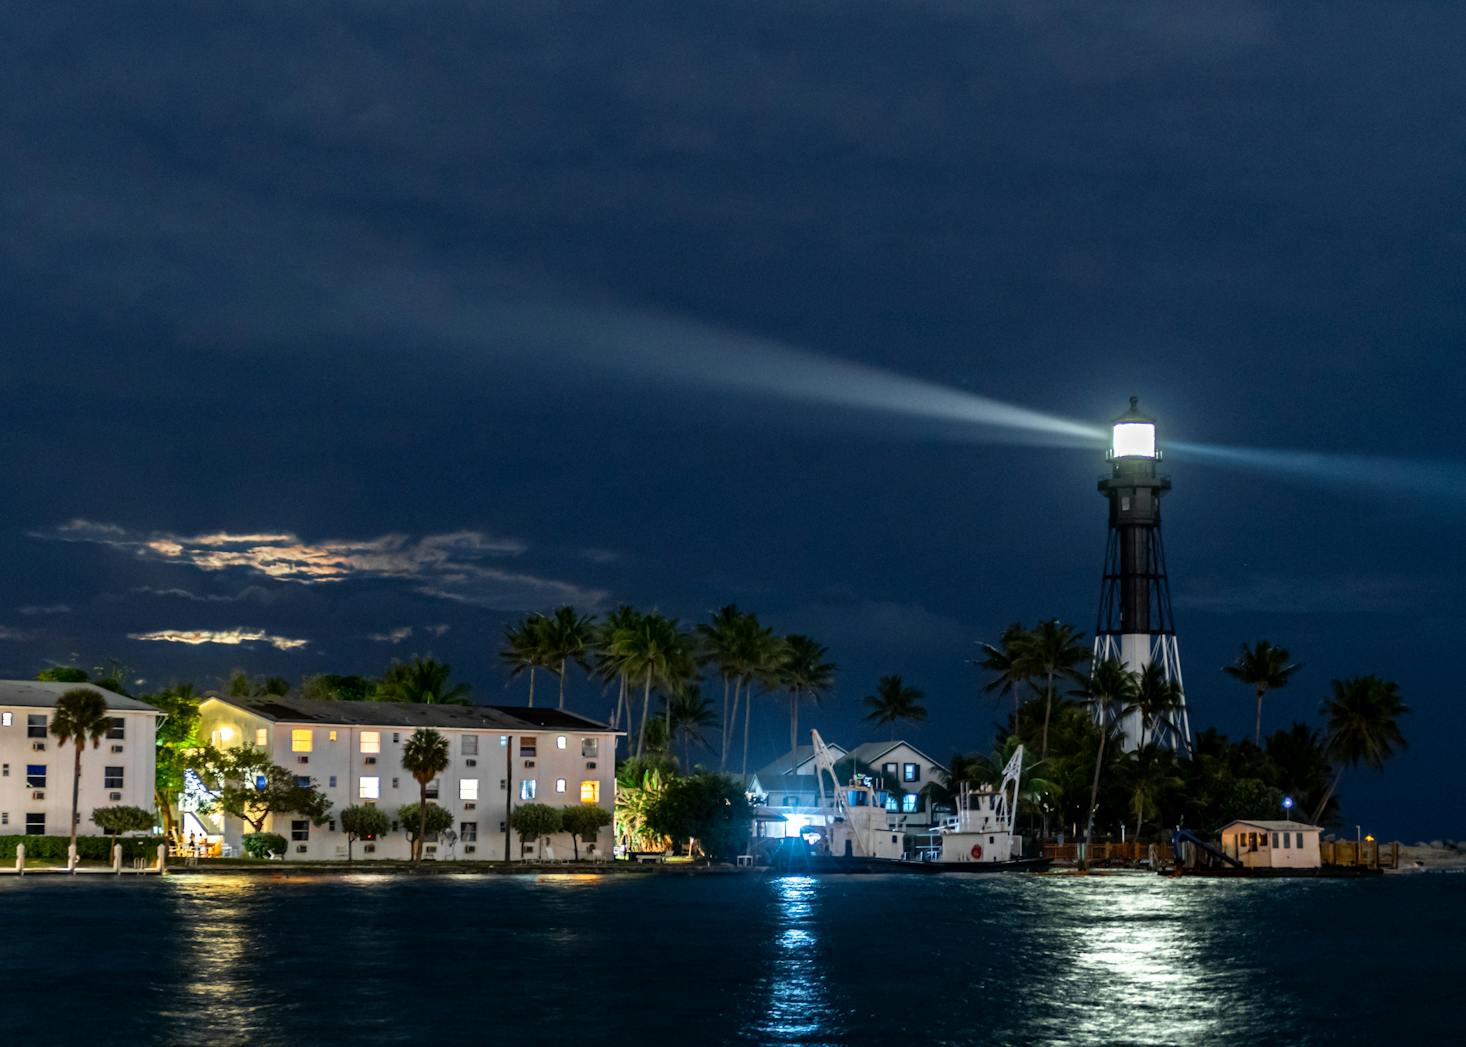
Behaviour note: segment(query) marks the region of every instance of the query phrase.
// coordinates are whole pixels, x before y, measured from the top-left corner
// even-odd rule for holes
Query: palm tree
[[[643,683],[643,698],[642,715],[638,730],[637,756],[641,755],[645,746],[647,720],[650,714],[650,695],[654,684],[672,689],[684,665],[690,661],[686,638],[677,630],[677,622],[654,611],[637,617],[634,623],[616,630],[610,638],[609,652],[629,679],[640,679]]]
[[[1074,679],[1080,679],[1079,667],[1090,659],[1090,649],[1082,643],[1082,634],[1071,626],[1053,619],[1040,622],[1019,646],[1020,657],[1018,669],[1043,675],[1046,680],[1045,703],[1040,760],[1047,758],[1050,720],[1056,676]]]
[[[755,614],[748,613],[741,616],[735,632],[736,661],[743,689],[743,737],[741,775],[747,779],[753,690],[756,683],[765,690],[777,686],[776,671],[783,654],[783,641],[770,628],[762,626]],[[733,716],[737,716],[737,689]]]
[[[863,718],[878,725],[891,724],[891,739],[894,740],[896,722],[903,720],[915,723],[926,720],[927,712],[922,703],[924,692],[913,686],[906,685],[899,675],[880,676],[875,694],[863,698],[862,702],[871,711]]]
[[[504,644],[500,651],[500,659],[510,667],[510,676],[512,680],[527,670],[529,677],[528,707],[534,707],[536,675],[537,669],[548,668],[554,664],[548,652],[547,633],[548,620],[542,614],[534,614],[519,622],[506,626],[504,634]]]
[[[592,644],[592,676],[601,681],[603,689],[614,679],[618,681],[618,698],[609,722],[613,728],[618,728],[624,715],[629,725],[630,713],[628,699],[628,678],[624,668],[624,661],[614,650],[613,639],[618,632],[635,628],[641,615],[634,608],[623,604],[607,615],[605,620],[595,626]]]
[[[733,718],[736,714],[736,690],[734,696],[734,705],[730,710],[730,683],[736,688],[741,686],[740,670],[737,649],[740,621],[744,617],[735,605],[729,604],[712,613],[708,622],[698,624],[694,630],[698,645],[698,663],[703,666],[716,665],[723,684],[722,722],[720,732],[720,769],[726,768],[727,752],[730,744]]]
[[[428,785],[440,774],[447,769],[449,762],[449,745],[447,739],[439,732],[430,728],[421,728],[414,731],[403,747],[401,759],[402,766],[420,785],[419,830],[413,842],[412,861],[420,861],[426,832],[428,805]]]
[[[1170,716],[1183,705],[1184,699],[1180,683],[1167,678],[1164,666],[1158,662],[1152,662],[1147,664],[1139,674],[1137,680],[1137,691],[1132,706],[1141,716],[1140,747],[1145,747],[1152,736],[1151,731],[1160,724],[1169,722]]]
[[[1223,671],[1234,678],[1255,688],[1256,701],[1255,744],[1261,746],[1261,726],[1263,698],[1268,690],[1286,686],[1289,678],[1300,669],[1301,665],[1289,662],[1289,651],[1284,648],[1275,647],[1265,640],[1260,640],[1254,648],[1242,643],[1238,658],[1233,665],[1225,666]]]
[[[1331,811],[1321,804],[1333,775],[1324,740],[1319,731],[1304,723],[1295,722],[1287,729],[1275,731],[1266,741],[1266,755],[1276,772],[1276,785],[1296,800],[1300,811],[1320,811],[1313,820],[1318,824],[1329,824]]]
[[[469,705],[471,690],[468,684],[452,682],[451,665],[438,661],[430,656],[415,656],[406,663],[393,661],[377,690],[378,700],[392,702],[419,704],[442,704]]]
[[[703,694],[696,682],[677,687],[666,700],[668,705],[668,722],[673,733],[670,737],[680,735],[683,749],[683,774],[690,774],[692,767],[690,754],[693,742],[705,748],[710,748],[703,731],[717,723],[716,710]]]
[[[1130,796],[1130,811],[1136,818],[1134,836],[1138,842],[1145,817],[1158,817],[1161,803],[1168,795],[1183,784],[1176,772],[1175,757],[1170,751],[1154,743],[1145,745],[1126,755],[1121,769],[1125,786]]]
[[[789,693],[790,709],[790,731],[791,753],[797,749],[799,708],[801,698],[808,696],[817,706],[832,684],[838,667],[835,663],[826,661],[827,648],[807,636],[793,633],[784,639],[782,657],[777,668],[777,677],[780,683]]]
[[[59,698],[49,729],[61,746],[70,741],[74,742],[75,754],[70,828],[69,859],[75,852],[78,824],[79,787],[82,753],[88,739],[95,749],[112,725],[104,695],[95,689],[83,687],[70,689]]]
[[[1085,830],[1086,856],[1090,847],[1101,773],[1107,741],[1113,727],[1113,721],[1124,716],[1132,708],[1138,687],[1137,675],[1127,670],[1119,660],[1107,659],[1095,665],[1085,690],[1100,733]]]
[[[1030,634],[1020,623],[1012,623],[1004,631],[997,645],[979,642],[983,655],[972,663],[993,674],[993,679],[982,687],[985,694],[1012,695],[1014,702],[1014,730],[1018,727],[1018,716],[1023,687],[1028,681],[1032,670],[1030,660],[1025,656]]]
[[[1362,764],[1374,771],[1381,771],[1386,760],[1407,745],[1397,721],[1411,710],[1401,701],[1396,683],[1382,680],[1372,675],[1332,681],[1332,696],[1323,703],[1322,711],[1327,717],[1325,752],[1336,768],[1336,772],[1312,819],[1318,821],[1332,796],[1345,769],[1356,769]]]
[[[594,617],[580,614],[571,606],[563,606],[556,609],[552,616],[546,620],[542,630],[542,653],[559,679],[559,709],[564,710],[567,663],[572,661],[584,670],[589,671],[587,657],[595,636]]]

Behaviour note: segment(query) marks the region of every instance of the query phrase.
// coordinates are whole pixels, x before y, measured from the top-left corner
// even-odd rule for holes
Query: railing
[[[1379,841],[1341,841],[1320,841],[1320,860],[1326,866],[1384,868],[1397,869],[1400,863],[1400,843],[1394,842],[1382,845]],[[1170,843],[1116,842],[1095,842],[1090,846],[1087,859],[1090,863],[1107,862],[1133,864],[1149,861],[1157,868],[1168,867],[1174,862]],[[1074,843],[1046,843],[1041,846],[1042,855],[1059,864],[1077,864],[1082,845]]]
[[[1400,858],[1400,842],[1392,842],[1385,845],[1383,851],[1379,841],[1320,841],[1320,854],[1323,864],[1348,867],[1388,868],[1393,869],[1399,868]]]

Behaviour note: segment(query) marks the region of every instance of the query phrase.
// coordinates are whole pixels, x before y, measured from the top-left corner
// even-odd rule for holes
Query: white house
[[[946,768],[904,741],[867,742],[848,750],[828,742],[827,747],[838,760],[837,769],[843,775],[858,769],[871,774],[893,824],[901,825],[907,832],[925,832],[936,821],[926,785],[945,783]],[[799,836],[809,830],[824,831],[834,814],[834,800],[827,780],[823,799],[818,786],[814,749],[803,745],[753,773],[748,780],[747,791],[756,804],[756,833],[762,837]]]
[[[1322,827],[1293,821],[1252,820],[1236,820],[1220,829],[1222,849],[1248,868],[1304,868],[1315,869],[1321,867],[1320,846]]]
[[[427,843],[424,853],[438,859],[518,860],[521,843],[506,824],[511,806],[533,802],[562,807],[594,803],[611,812],[615,802],[615,729],[583,717],[554,709],[309,700],[268,696],[255,698],[207,698],[201,705],[201,735],[220,749],[249,744],[265,750],[276,763],[319,788],[331,802],[333,815],[352,805],[376,805],[393,818],[393,831],[376,841],[357,841],[353,854],[360,858],[408,858],[409,841],[394,819],[399,808],[419,801],[419,784],[401,765],[402,746],[416,728],[433,728],[449,740],[449,768],[429,786],[429,798],[454,814],[453,836]],[[319,827],[303,818],[282,813],[264,827],[288,839],[291,858],[332,859],[348,857],[348,840],[334,819]],[[249,829],[237,819],[189,811],[185,828],[239,854],[241,835]],[[613,832],[608,826],[593,845],[580,844],[581,856],[610,857]],[[571,840],[562,835],[550,838],[554,858],[572,854]],[[537,858],[535,842],[528,841],[524,856]]]
[[[101,807],[128,805],[150,810],[154,807],[155,734],[160,712],[147,704],[90,684],[13,680],[0,681],[0,834],[69,835],[75,750],[73,742],[61,745],[49,730],[59,697],[80,686],[100,692],[106,701],[113,724],[97,748],[87,744],[82,759],[78,806],[79,833],[92,836],[103,832],[91,820],[92,811]]]

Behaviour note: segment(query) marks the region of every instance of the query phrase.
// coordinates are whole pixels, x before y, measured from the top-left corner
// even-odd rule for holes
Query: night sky
[[[1136,393],[1168,441],[1359,457],[1246,466],[1172,447],[1165,533],[1193,726],[1250,733],[1252,693],[1219,672],[1242,642],[1270,638],[1307,665],[1265,708],[1268,727],[1316,715],[1331,678],[1373,672],[1401,683],[1410,749],[1382,775],[1345,778],[1343,817],[1389,839],[1466,835],[1454,766],[1465,721],[1451,668],[1463,628],[1466,191],[1466,10],[1435,4],[883,3],[309,4],[14,6],[0,17],[0,433],[0,675],[29,677],[46,664],[123,660],[148,689],[179,678],[210,686],[236,666],[260,673],[380,672],[390,658],[430,652],[450,662],[482,702],[520,702],[495,653],[506,620],[567,601],[598,611],[623,601],[693,621],[729,601],[827,643],[843,671],[817,725],[846,745],[859,739],[857,702],[885,672],[927,690],[932,721],[909,736],[938,758],[988,745],[998,713],[967,660],[1010,621],[1059,616],[1093,632],[1105,538],[1104,444],[968,423],[941,386],[1103,428]],[[788,719],[770,703],[754,738],[759,759],[786,745]],[[604,717],[611,703],[577,682],[571,704]]]

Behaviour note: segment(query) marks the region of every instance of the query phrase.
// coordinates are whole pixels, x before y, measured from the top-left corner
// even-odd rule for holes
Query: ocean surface
[[[1403,875],[1367,881],[1170,881],[1151,876],[646,876],[227,877],[204,875],[141,880],[46,877],[0,878],[0,1040],[6,1043],[374,1044],[391,1043],[584,1043],[953,1044],[1458,1042],[1466,1033],[1458,998],[1466,981],[1466,875]]]

